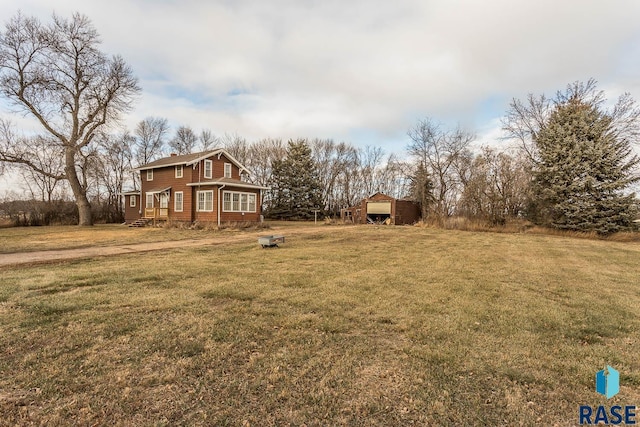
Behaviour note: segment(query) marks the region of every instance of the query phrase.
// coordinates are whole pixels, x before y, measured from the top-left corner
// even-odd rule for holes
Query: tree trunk
[[[65,155],[65,170],[67,178],[75,198],[79,216],[79,220],[78,225],[83,226],[93,226],[93,221],[91,207],[86,194],[86,188],[83,187],[79,180],[75,164],[75,149],[67,147]]]
[[[92,226],[93,222],[92,213],[90,204],[85,194],[81,196],[76,196],[76,202],[78,209],[79,217],[79,221],[78,226]]]

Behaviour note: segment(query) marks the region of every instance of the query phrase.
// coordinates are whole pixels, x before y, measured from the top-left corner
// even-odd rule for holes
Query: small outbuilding
[[[352,222],[358,224],[378,224],[399,225],[412,224],[416,222],[420,219],[420,207],[418,203],[407,199],[397,199],[379,192],[363,200],[360,204],[353,207],[347,208],[341,210],[341,219],[346,222]]]

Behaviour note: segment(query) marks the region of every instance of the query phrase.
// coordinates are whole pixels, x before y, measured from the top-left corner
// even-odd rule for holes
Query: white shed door
[[[390,200],[385,202],[367,202],[367,214],[391,214],[391,204]]]

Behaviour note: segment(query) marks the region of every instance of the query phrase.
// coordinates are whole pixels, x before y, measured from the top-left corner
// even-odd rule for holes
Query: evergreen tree
[[[534,172],[533,186],[535,222],[560,229],[579,231],[595,231],[601,235],[631,229],[633,224],[635,194],[625,194],[625,190],[638,179],[634,174],[634,169],[640,161],[633,151],[629,140],[615,130],[612,117],[600,109],[598,103],[582,97],[580,92],[574,92],[572,96],[562,99],[555,106],[545,124],[534,138],[538,156]]]
[[[322,198],[322,192],[316,166],[312,158],[312,152],[306,140],[288,141],[287,153],[285,159],[274,160],[272,167],[272,175],[270,183],[271,189],[271,205],[267,212],[268,217],[283,219],[310,219],[314,217],[314,210],[319,209]]]
[[[434,186],[431,178],[427,169],[422,162],[419,162],[416,169],[409,178],[410,180],[410,185],[409,189],[412,199],[420,204],[421,208],[421,214],[423,221],[427,219],[431,205],[433,204],[435,198],[433,194]]]

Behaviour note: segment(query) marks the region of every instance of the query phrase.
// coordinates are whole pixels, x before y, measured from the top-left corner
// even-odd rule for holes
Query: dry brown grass
[[[640,242],[640,232],[623,232],[606,235],[601,235],[595,232],[579,232],[562,230],[537,226],[529,221],[522,219],[509,219],[503,224],[493,224],[485,220],[454,216],[449,218],[439,219],[433,218],[426,221],[421,221],[415,226],[448,230],[480,232],[507,233],[524,233],[566,237],[569,238],[606,240],[610,241],[625,242]]]
[[[486,220],[480,219],[475,219],[458,216],[443,218],[430,218],[424,221],[420,221],[416,225],[420,227],[434,228],[448,230],[470,231],[477,232],[515,233],[520,233],[525,232],[533,227],[532,223],[523,219],[509,219],[503,224],[494,224]]]
[[[121,225],[96,225],[92,227],[64,226],[38,227],[25,227],[0,229],[0,239],[3,243],[0,247],[0,253],[30,252],[35,251],[80,248],[92,246],[101,246],[195,239],[203,239],[224,234],[226,232],[241,231],[256,231],[271,228],[270,224],[242,223],[225,223],[220,226],[209,224],[197,224],[193,226],[183,226],[179,224],[172,224],[153,227],[131,228]]]
[[[3,228],[9,228],[14,226],[14,222],[7,218],[0,217],[0,229]]]
[[[0,359],[0,424],[95,425],[576,425],[579,405],[605,403],[593,390],[594,373],[608,362],[622,373],[621,393],[606,404],[639,404],[640,362],[637,358],[640,332],[639,244],[571,239],[557,236],[463,232],[414,227],[326,227],[305,235],[292,229],[281,249],[261,249],[254,240],[234,244],[80,261],[51,266],[0,270],[0,346],[5,354]]]

